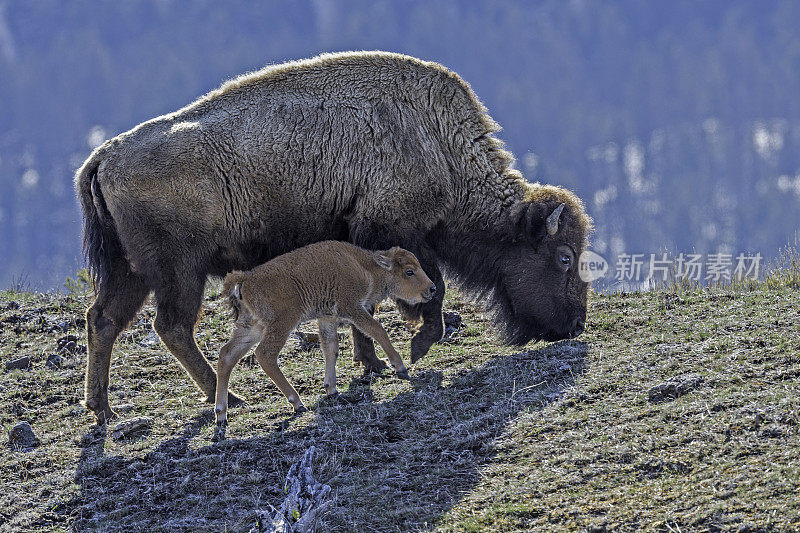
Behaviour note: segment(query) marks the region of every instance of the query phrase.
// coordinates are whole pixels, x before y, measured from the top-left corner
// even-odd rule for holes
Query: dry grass
[[[523,351],[498,346],[481,311],[452,292],[445,304],[463,315],[465,326],[411,369],[411,383],[387,375],[365,379],[351,360],[349,340],[344,341],[338,369],[342,402],[321,400],[323,363],[320,351],[303,352],[291,342],[284,350],[281,364],[311,410],[294,419],[289,404],[256,366],[238,365],[231,387],[249,399],[249,405],[231,410],[227,442],[211,444],[213,414],[163,344],[146,345],[153,312],[148,306],[119,342],[113,359],[111,397],[126,419],[142,415],[154,417],[153,429],[137,440],[114,442],[81,406],[84,353],[66,353],[62,369],[48,369],[44,363],[63,335],[74,334],[85,344],[82,319],[87,297],[8,292],[0,294],[0,422],[5,434],[16,421],[28,420],[43,443],[31,451],[11,451],[5,444],[0,457],[0,530],[125,530],[246,531],[255,524],[256,511],[280,502],[284,474],[312,443],[318,447],[318,478],[333,487],[337,505],[324,526],[333,531],[477,531],[559,529],[659,530],[800,529],[800,446],[798,439],[800,367],[800,296],[789,282],[755,286],[607,295],[593,299],[588,332],[580,341],[534,345]],[[197,336],[204,353],[214,355],[232,329],[220,299],[209,297]],[[691,372],[700,383],[678,398],[651,402],[647,392],[668,379]],[[395,312],[388,308],[380,317],[406,359],[409,335]],[[29,354],[34,361],[30,370],[4,371],[6,360]]]

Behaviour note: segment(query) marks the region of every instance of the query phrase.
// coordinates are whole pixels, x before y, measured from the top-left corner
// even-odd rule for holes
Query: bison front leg
[[[425,272],[439,290],[436,291],[432,300],[424,304],[410,305],[401,301],[397,302],[401,315],[407,320],[417,320],[422,319],[422,324],[412,339],[411,344],[411,362],[414,363],[424,357],[435,343],[442,339],[444,332],[444,327],[442,311],[442,307],[445,291],[445,285],[441,272],[434,262],[426,260],[426,254],[422,253],[417,256]]]
[[[354,350],[354,362],[361,362],[364,366],[364,371],[365,375],[371,373],[379,374],[389,366],[376,356],[373,340],[353,326],[352,331]],[[374,314],[375,308],[369,309],[370,315]]]

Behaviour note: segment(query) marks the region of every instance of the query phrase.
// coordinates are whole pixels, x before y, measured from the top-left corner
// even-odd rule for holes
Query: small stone
[[[134,438],[135,437],[142,436],[152,428],[153,419],[149,417],[140,417],[137,418],[121,422],[116,425],[112,431],[111,435],[113,440],[119,441],[118,440]]]
[[[18,369],[27,369],[31,367],[31,358],[28,356],[24,356],[8,361],[6,364],[6,370],[8,371]]]
[[[122,414],[131,411],[134,407],[134,405],[129,403],[125,403],[127,404],[121,404],[115,405],[111,408],[116,412]]]
[[[57,353],[53,353],[49,355],[45,364],[46,367],[52,369],[59,369],[63,364],[63,358]]]
[[[160,342],[160,338],[154,330],[151,330],[146,337],[145,337],[137,343],[143,346],[150,347],[156,346]]]
[[[446,327],[451,327],[456,329],[460,328],[463,322],[461,315],[459,313],[452,311],[444,311],[443,314],[444,323]]]
[[[69,334],[58,339],[57,343],[57,347],[59,351],[68,353],[73,354],[78,350],[78,346],[77,342],[78,340],[77,336]]]
[[[654,402],[672,400],[684,395],[700,386],[703,382],[703,378],[698,374],[687,374],[673,377],[661,384],[654,387],[649,390],[649,401]]]
[[[9,443],[12,448],[22,450],[29,449],[37,446],[40,444],[40,440],[35,435],[30,425],[26,420],[15,425],[9,432]]]
[[[442,342],[448,342],[451,338],[461,327],[463,323],[462,318],[460,314],[452,311],[444,311],[443,316],[445,329]]]

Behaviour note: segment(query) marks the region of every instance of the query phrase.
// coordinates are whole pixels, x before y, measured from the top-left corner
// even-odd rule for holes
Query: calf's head
[[[388,272],[392,279],[391,290],[391,297],[402,300],[410,304],[422,303],[431,300],[437,288],[425,273],[414,254],[400,247],[394,247],[388,250],[375,252],[374,257],[377,264]]]
[[[584,331],[586,318],[589,287],[579,276],[579,258],[586,245],[591,222],[579,198],[569,191],[558,187],[536,184],[528,187],[525,197],[512,208],[508,219],[507,238],[495,257],[495,276],[492,304],[506,341],[512,344],[524,344],[533,339],[552,341],[576,337]]]

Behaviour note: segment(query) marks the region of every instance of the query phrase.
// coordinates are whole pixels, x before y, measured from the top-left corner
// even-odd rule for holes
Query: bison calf
[[[238,361],[258,342],[255,352],[258,363],[286,397],[297,413],[305,410],[299,395],[277,366],[278,355],[292,330],[301,322],[317,319],[321,344],[325,360],[324,389],[329,396],[337,393],[335,367],[338,351],[337,326],[349,324],[374,340],[382,347],[399,377],[408,379],[407,370],[384,329],[371,315],[378,303],[387,298],[398,299],[412,305],[429,301],[437,289],[424,272],[413,253],[398,247],[383,251],[368,251],[348,243],[335,241],[322,241],[280,256],[247,272],[234,271],[225,278],[223,292],[230,300],[236,320],[232,338],[221,349],[218,362],[215,411],[218,426],[224,428],[227,417],[228,396],[227,392],[231,371]]]

